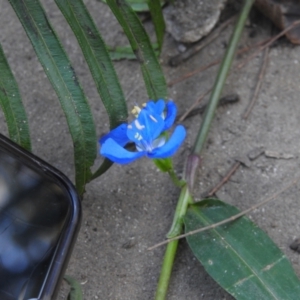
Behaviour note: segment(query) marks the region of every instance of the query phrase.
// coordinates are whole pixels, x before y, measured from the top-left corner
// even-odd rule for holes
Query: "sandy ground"
[[[105,175],[88,185],[83,204],[83,220],[81,230],[67,272],[82,284],[85,299],[128,300],[153,299],[165,247],[150,252],[145,249],[163,239],[170,226],[179,191],[172,184],[167,176],[158,172],[150,160],[142,159],[127,166],[114,165]],[[299,175],[299,138],[300,112],[299,99],[300,47],[291,45],[284,39],[270,49],[269,62],[261,91],[257,102],[247,122],[241,118],[247,107],[253,94],[262,60],[262,53],[240,70],[234,69],[228,79],[223,95],[237,93],[240,97],[239,103],[220,107],[215,117],[196,183],[195,198],[200,201],[202,194],[217,184],[239,157],[245,158],[250,151],[259,147],[269,151],[292,155],[290,159],[268,157],[264,154],[240,167],[230,180],[217,194],[219,198],[242,209],[247,208],[273,193]],[[56,96],[45,75],[22,28],[7,0],[0,2],[0,40],[18,82],[28,115],[33,144],[33,152],[62,171],[72,179],[74,174],[72,144],[65,121]],[[273,238],[275,242],[290,259],[296,271],[300,277],[299,255],[289,249],[289,245],[299,234],[299,187],[294,187],[272,203],[251,213],[250,217]],[[168,300],[199,299],[211,300],[232,298],[211,279],[193,256],[185,241],[181,241],[172,277]],[[75,38],[53,2],[44,0],[43,4],[68,53],[91,104],[99,137],[108,130],[108,121],[89,72]],[[178,44],[167,34],[161,59],[167,80],[174,79],[222,56],[224,52],[224,46],[232,31],[231,25],[219,38],[203,51],[175,69],[170,67],[167,62],[171,56],[178,53]],[[217,66],[169,88],[169,96],[176,102],[182,114],[200,95],[210,88],[216,75]],[[147,97],[137,62],[122,61],[114,64],[128,100],[128,107],[145,102]],[[108,45],[120,45],[126,41],[121,30],[107,7],[93,0],[86,3]],[[181,173],[188,153],[193,143],[203,116],[199,115],[183,122],[189,132],[186,141],[175,157],[176,171]],[[251,45],[273,34],[269,23],[256,18],[252,26],[248,26],[243,33],[241,45]],[[1,114],[0,131],[7,135],[4,119]],[[66,290],[64,285],[58,299],[66,299]],[[242,61],[244,57],[237,57],[235,65]]]

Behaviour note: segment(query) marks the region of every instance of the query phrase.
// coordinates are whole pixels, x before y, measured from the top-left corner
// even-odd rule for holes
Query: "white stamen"
[[[153,120],[153,121],[157,123],[158,121],[151,115],[148,116]]]
[[[145,126],[140,124],[138,120],[135,120],[134,122],[136,127],[137,127],[138,130],[141,130],[145,128]]]
[[[143,139],[142,135],[137,132],[136,133],[134,137],[139,141]]]

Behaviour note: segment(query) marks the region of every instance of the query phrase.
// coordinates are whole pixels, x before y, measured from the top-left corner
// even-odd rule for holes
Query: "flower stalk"
[[[189,190],[188,185],[185,185],[181,190],[181,192],[176,208],[171,228],[167,235],[167,238],[173,238],[180,234],[181,234],[183,225],[183,217],[185,216],[188,205],[189,204],[193,203],[193,200],[191,194]]]
[[[173,168],[169,170],[168,173],[174,184],[176,186],[180,188],[181,188],[187,183],[183,180],[180,180],[177,176]]]
[[[160,277],[159,279],[155,297],[155,300],[162,300],[166,299],[167,293],[167,287],[168,287],[172,269],[176,253],[179,240],[176,240],[169,243],[168,244],[166,249],[162,267]]]
[[[254,0],[245,0],[242,10],[236,24],[229,44],[220,66],[214,86],[203,119],[193,150],[187,161],[185,175],[185,179],[187,183],[182,189],[178,202],[175,213],[171,229],[168,234],[168,237],[172,236],[173,237],[182,233],[183,223],[183,219],[188,207],[189,203],[193,202],[192,194],[195,178],[196,171],[200,163],[200,156],[202,151],[212,122],[216,108],[218,104],[223,87],[233,60],[236,49],[246,21]],[[176,255],[178,240],[170,242],[167,246],[156,293],[155,300],[164,300],[166,299],[169,282],[174,260]]]

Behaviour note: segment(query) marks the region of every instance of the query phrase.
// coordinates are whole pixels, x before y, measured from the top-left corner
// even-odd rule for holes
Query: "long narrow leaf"
[[[162,11],[162,8],[160,0],[148,0],[148,4],[150,12],[155,29],[157,41],[159,49],[159,51],[160,53],[162,48],[164,35],[165,29],[165,23]]]
[[[107,48],[109,52],[110,58],[113,60],[120,60],[124,59],[131,60],[136,60],[136,56],[133,51],[131,47],[132,46],[123,46],[113,47],[107,46]],[[158,48],[158,44],[156,43],[152,43],[152,46],[154,50],[157,57],[159,56]]]
[[[75,161],[76,177],[76,186],[81,195],[84,191],[84,185],[89,181],[91,174],[90,168],[93,163],[96,156],[96,137],[93,119],[89,106],[77,78],[73,68],[52,27],[39,1],[35,0],[9,0],[23,26],[44,69],[57,94],[66,117],[70,132],[73,140]]]
[[[98,169],[93,174],[91,178],[91,180],[92,180],[104,174],[113,164],[113,162],[106,158],[104,160]]]
[[[144,28],[136,14],[130,6],[125,0],[106,0],[107,3],[122,27],[141,66],[144,79],[149,98],[155,100],[162,98],[166,100],[167,94],[167,85],[160,65],[158,61],[147,34]]]
[[[125,99],[117,76],[104,42],[91,17],[82,1],[83,0],[70,1],[72,0],[55,0],[56,3],[72,29],[78,41],[96,84],[99,94],[108,114],[110,122],[110,127],[114,128],[121,123],[127,121],[127,108]]]
[[[9,136],[12,140],[20,145],[24,148],[30,151],[31,149],[31,145],[28,122],[26,113],[22,102],[17,83],[12,73],[5,56],[1,44],[0,46],[0,104],[4,113],[8,128]]]
[[[109,116],[110,128],[114,128],[121,123],[126,121],[128,116],[126,101],[113,65],[105,44],[90,15],[85,6],[81,0],[74,1],[66,0],[55,0],[56,3],[72,29],[78,41],[96,84],[98,92]],[[90,179],[95,178],[103,174],[103,170],[106,171],[112,164],[104,161],[98,170],[93,175]]]
[[[128,4],[130,4],[130,5],[134,11],[139,12],[145,12],[149,11],[148,0],[127,0]],[[162,0],[161,2],[161,6],[162,5],[167,1]],[[100,0],[105,3],[106,3],[106,0]]]
[[[107,46],[111,60],[120,60],[125,59],[132,60],[136,60],[136,57],[130,45],[126,46],[122,46],[114,47]]]
[[[203,265],[208,273],[226,290],[238,300],[276,299],[285,300],[298,300],[300,293],[300,282],[286,257],[266,234],[245,216],[235,221],[188,237],[187,240],[190,247],[194,254]],[[208,199],[201,202],[190,207],[184,220],[185,224],[186,232],[218,222],[238,213],[238,209],[234,207],[217,200]]]

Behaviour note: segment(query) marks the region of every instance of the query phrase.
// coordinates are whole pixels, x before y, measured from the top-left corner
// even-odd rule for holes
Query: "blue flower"
[[[175,120],[177,109],[175,103],[171,101],[166,103],[163,99],[156,102],[150,101],[141,109],[135,105],[133,112],[137,118],[129,124],[123,123],[100,139],[101,148],[100,150],[100,154],[114,162],[121,164],[127,164],[143,156],[146,156],[150,158],[166,158],[172,156],[177,150],[183,141],[186,135],[186,132],[183,126],[178,125],[169,139],[166,139],[166,135],[161,134],[172,126]],[[129,142],[134,142],[137,150],[136,152],[129,151],[124,148]],[[163,113],[166,107],[166,115]]]

